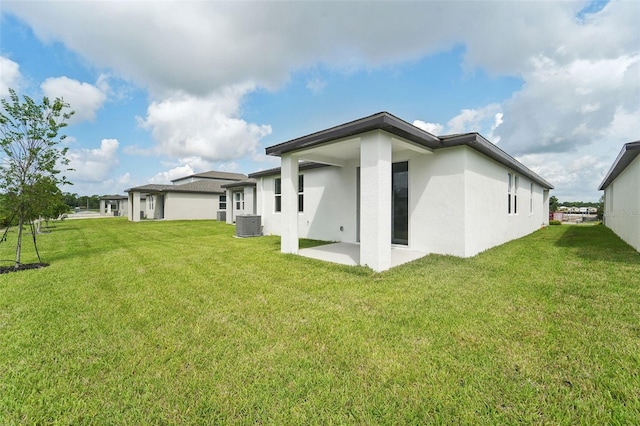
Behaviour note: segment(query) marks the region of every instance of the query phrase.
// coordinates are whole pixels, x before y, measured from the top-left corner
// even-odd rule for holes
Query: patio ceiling
[[[347,139],[333,141],[320,145],[298,151],[295,154],[302,160],[342,167],[350,160],[360,159],[360,147],[361,137],[356,137]],[[431,154],[433,151],[427,147],[394,137],[391,137],[392,147],[392,153],[396,155],[402,152],[409,151],[413,151],[425,154]]]

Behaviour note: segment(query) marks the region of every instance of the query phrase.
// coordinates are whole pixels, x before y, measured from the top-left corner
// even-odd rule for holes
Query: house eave
[[[603,190],[611,184],[616,179],[618,175],[624,171],[629,164],[634,161],[636,157],[640,154],[640,139],[639,141],[629,142],[624,145],[602,182],[598,188],[599,190]]]
[[[261,171],[256,172],[249,174],[249,178],[257,178],[269,176],[276,176],[281,174],[281,167],[276,167],[278,168],[273,168]],[[299,171],[303,171],[308,170],[325,167],[330,167],[330,165],[321,163],[307,162],[303,162],[305,163],[300,163],[299,167]]]
[[[486,139],[481,135],[477,133],[468,133],[459,135],[443,136],[439,137],[443,141],[444,147],[467,146],[477,151],[499,163],[529,178],[546,189],[553,189],[554,186],[491,142]]]
[[[302,150],[337,140],[351,137],[374,130],[382,130],[394,135],[430,149],[438,148],[441,144],[439,138],[400,119],[387,112],[381,112],[376,114],[307,135],[266,148],[266,154],[276,156]]]

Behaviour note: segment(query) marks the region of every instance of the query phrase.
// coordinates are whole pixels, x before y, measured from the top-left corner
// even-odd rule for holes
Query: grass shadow
[[[574,251],[577,256],[589,260],[593,260],[637,264],[640,262],[640,253],[621,239],[610,229],[602,225],[567,225],[565,231],[562,235],[555,243],[556,246],[568,249]]]

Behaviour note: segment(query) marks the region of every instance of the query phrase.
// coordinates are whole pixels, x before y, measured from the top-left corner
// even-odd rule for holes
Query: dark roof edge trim
[[[276,167],[278,168],[273,168],[249,174],[249,178],[255,178],[268,176],[279,175],[281,174],[281,167]],[[331,167],[331,165],[319,163],[311,162],[305,162],[299,164],[299,171],[309,170],[318,168],[327,167]]]
[[[353,136],[374,130],[383,130],[408,139],[414,142],[433,148],[440,145],[440,140],[435,136],[387,112],[380,112],[375,114],[300,137],[275,145],[266,148],[266,154],[276,156],[324,143]]]
[[[527,177],[547,189],[552,189],[555,187],[540,176],[508,154],[500,148],[486,139],[481,135],[477,133],[469,133],[465,134],[452,136],[444,136],[440,138],[447,141],[447,147],[460,146],[467,146],[483,154],[489,158]]]
[[[613,182],[640,153],[640,140],[624,144],[620,152],[598,188],[599,190],[603,190]]]

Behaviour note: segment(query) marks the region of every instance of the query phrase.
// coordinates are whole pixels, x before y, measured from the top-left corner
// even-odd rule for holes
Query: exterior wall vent
[[[262,235],[261,216],[257,215],[240,215],[236,217],[236,237],[254,237]]]

